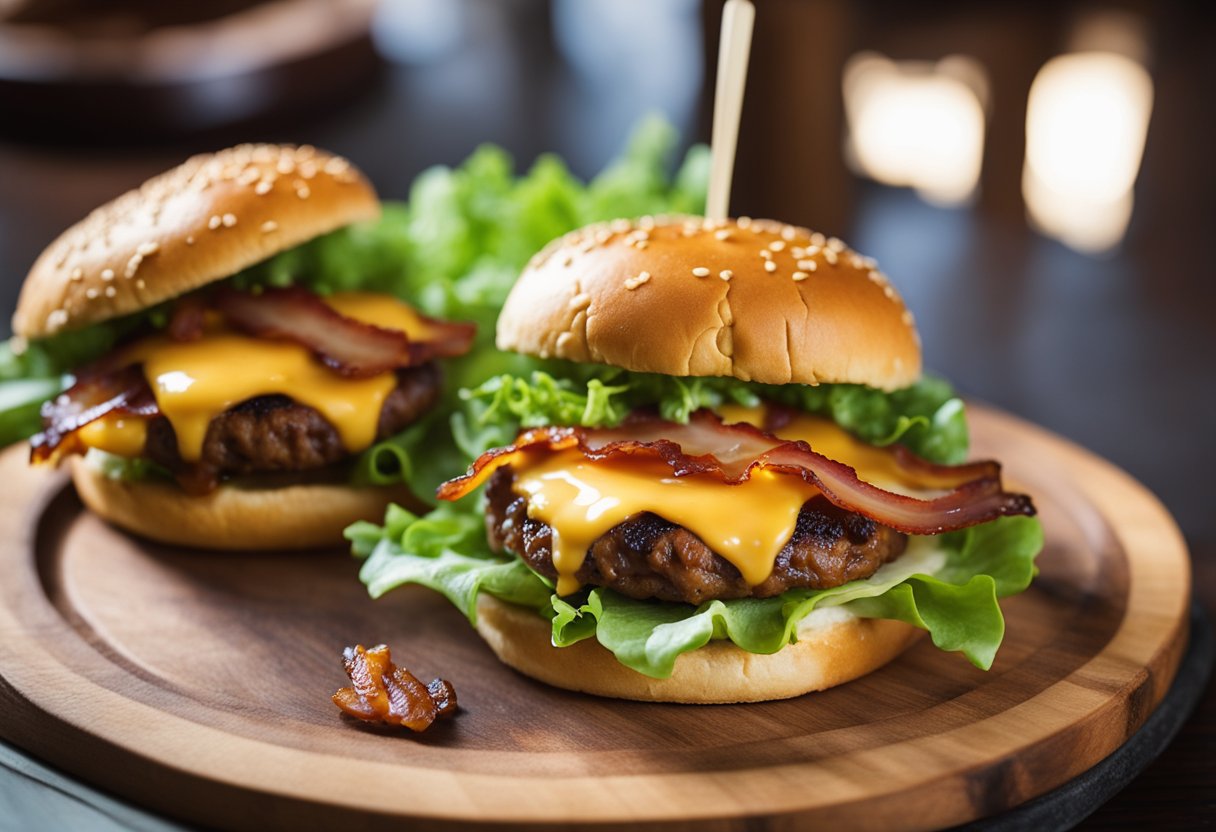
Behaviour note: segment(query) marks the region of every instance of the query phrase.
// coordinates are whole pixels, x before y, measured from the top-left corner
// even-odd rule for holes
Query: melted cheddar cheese
[[[732,485],[708,475],[673,476],[670,467],[658,460],[625,459],[588,460],[578,449],[525,454],[512,463],[515,475],[514,490],[528,500],[528,516],[546,523],[552,530],[553,563],[558,575],[557,592],[564,596],[579,590],[576,574],[593,542],[623,520],[650,511],[688,529],[738,569],[749,585],[759,585],[771,575],[777,554],[791,538],[803,503],[821,493],[796,474],[754,470],[748,480]],[[886,488],[910,485],[887,453],[859,441],[828,420],[801,414],[776,433],[780,438],[806,440],[817,452],[855,468],[860,478]],[[720,411],[725,421],[763,424],[764,409],[729,406]]]
[[[140,364],[161,412],[174,428],[181,457],[188,462],[200,459],[208,424],[221,413],[242,402],[259,396],[281,394],[318,411],[336,430],[345,449],[352,454],[369,447],[375,439],[382,404],[397,382],[392,371],[361,379],[344,378],[317,360],[306,347],[290,342],[259,339],[210,325],[199,340],[180,343],[161,333],[126,346],[122,356],[125,366]],[[336,294],[323,299],[332,307],[346,316],[384,328],[399,330],[418,340],[428,337],[430,326],[410,306],[385,295],[353,292]],[[145,422],[136,416],[110,416],[83,427],[79,435],[86,445],[122,456],[133,457],[142,454]]]

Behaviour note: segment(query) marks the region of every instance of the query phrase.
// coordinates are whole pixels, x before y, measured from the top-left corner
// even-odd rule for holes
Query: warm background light
[[[982,67],[968,58],[952,57],[939,62],[895,62],[874,53],[863,53],[850,60],[844,70],[843,86],[849,133],[847,152],[851,165],[860,173],[887,184],[912,187],[926,200],[936,204],[955,205],[968,201],[975,192],[981,169],[985,128],[984,105],[985,85]]]
[[[1130,219],[1133,205],[1133,187],[1143,152],[1152,105],[1153,87],[1148,72],[1133,59],[1114,53],[1092,52],[1066,55],[1052,59],[1039,72],[1031,88],[1028,102],[1026,159],[1023,175],[1023,192],[1031,222],[1043,232],[1078,250],[1097,253],[1108,250],[1120,242]]]

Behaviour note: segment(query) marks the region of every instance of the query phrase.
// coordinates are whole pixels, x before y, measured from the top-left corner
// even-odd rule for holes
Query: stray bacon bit
[[[295,286],[283,288],[269,288],[255,294],[224,287],[215,293],[215,304],[230,326],[257,337],[293,341],[307,348],[332,370],[346,377],[364,378],[397,368],[416,366],[436,358],[462,355],[470,348],[475,331],[474,325],[425,319],[435,332],[436,338],[413,341],[405,332],[378,327],[340,314],[312,292]]]
[[[344,713],[363,721],[405,726],[415,732],[425,731],[436,719],[450,717],[457,709],[456,693],[451,683],[438,678],[425,685],[406,669],[393,664],[388,646],[381,645],[368,649],[358,645],[344,649],[343,664],[353,686],[339,689],[331,698]]]

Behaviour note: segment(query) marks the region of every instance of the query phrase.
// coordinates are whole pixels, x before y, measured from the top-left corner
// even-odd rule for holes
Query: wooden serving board
[[[1151,494],[1115,467],[1033,426],[986,408],[971,408],[976,453],[1003,459],[1010,481],[1034,494],[1048,535],[1040,575],[1029,592],[1006,601],[1007,636],[995,666],[986,674],[923,640],[892,665],[840,688],[783,702],[730,706],[653,705],[598,699],[547,688],[500,666],[457,611],[435,593],[411,587],[372,603],[356,579],[357,564],[340,551],[286,555],[211,554],[138,543],[85,512],[61,475],[27,468],[24,448],[9,449],[0,462],[0,735],[71,773],[170,816],[215,827],[320,829],[379,816],[449,829],[514,824],[619,827],[658,823],[699,830],[822,825],[850,829],[926,829],[996,814],[1060,785],[1110,754],[1138,728],[1170,687],[1185,643],[1190,572],[1185,546],[1170,516]],[[346,644],[382,642],[420,675],[442,675],[455,683],[463,713],[417,737],[363,727],[342,719],[327,697],[344,681],[339,653]]]

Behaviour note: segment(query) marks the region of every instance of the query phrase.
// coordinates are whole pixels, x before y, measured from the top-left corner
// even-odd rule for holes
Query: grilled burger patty
[[[897,558],[906,549],[907,535],[835,506],[820,495],[804,503],[790,541],[780,550],[771,576],[758,586],[749,586],[734,565],[710,549],[695,534],[650,512],[638,515],[612,528],[593,543],[576,577],[581,583],[607,587],[629,597],[699,604],[707,600],[774,596],[793,588],[826,589],[872,575],[880,566]],[[513,492],[514,475],[509,465],[495,472],[487,485],[487,526],[489,542],[497,550],[518,554],[535,572],[556,579],[551,550],[552,530],[546,523],[527,517],[527,500]]]
[[[275,395],[254,398],[237,405],[215,418],[208,427],[200,460],[193,463],[182,461],[173,427],[165,417],[159,416],[149,421],[145,452],[146,457],[177,474],[203,478],[255,473],[307,471],[336,463],[350,456],[342,444],[337,430],[313,408],[294,402],[289,396]],[[417,419],[434,405],[440,393],[441,375],[436,363],[431,362],[417,367],[397,371],[398,383],[383,404],[378,423],[377,440],[399,432]]]

